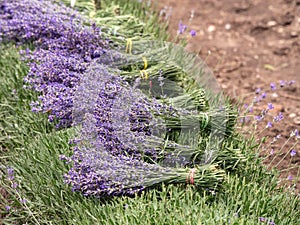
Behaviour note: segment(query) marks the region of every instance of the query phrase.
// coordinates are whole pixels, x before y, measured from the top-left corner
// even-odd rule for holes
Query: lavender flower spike
[[[292,149],[290,153],[291,157],[294,157],[297,153],[295,149]]]

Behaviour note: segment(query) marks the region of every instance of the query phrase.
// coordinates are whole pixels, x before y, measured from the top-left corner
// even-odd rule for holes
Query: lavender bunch
[[[5,0],[0,3],[1,14],[0,17],[0,35],[4,41],[15,41],[19,43],[33,42],[37,48],[30,54],[28,50],[25,57],[29,62],[30,71],[25,78],[26,83],[35,90],[41,93],[38,102],[33,103],[33,111],[48,112],[50,121],[58,119],[57,127],[63,127],[70,126],[72,122],[72,100],[75,89],[83,73],[91,62],[97,58],[101,58],[102,63],[107,63],[111,60],[112,54],[105,56],[107,46],[100,34],[100,28],[93,24],[87,27],[88,21],[81,17],[76,11],[50,1],[45,0],[41,1],[13,1]]]
[[[126,156],[115,156],[109,153],[106,148],[98,144],[96,148],[76,148],[74,154],[71,158],[61,157],[64,159],[73,162],[73,166],[65,176],[65,182],[71,185],[73,191],[77,191],[82,193],[86,196],[106,197],[126,195],[131,196],[148,188],[154,187],[160,183],[164,183],[168,184],[173,183],[177,184],[182,183],[192,184],[199,188],[206,189],[214,189],[218,187],[223,179],[225,174],[223,170],[218,169],[216,165],[211,165],[196,167],[192,169],[184,168],[163,167],[157,164],[148,163]]]
[[[178,114],[188,110],[177,109],[168,104],[164,104],[156,99],[145,95],[142,91],[131,86],[119,75],[117,70],[95,63],[90,66],[83,77],[75,95],[73,114],[74,122],[80,129],[73,156],[69,157],[62,156],[62,158],[72,164],[72,168],[65,176],[65,181],[72,186],[72,190],[81,192],[85,195],[98,197],[105,196],[131,195],[161,183],[189,183],[201,188],[216,188],[222,180],[225,173],[218,165],[218,160],[213,164],[200,162],[196,164],[193,156],[197,155],[198,160],[205,154],[198,148],[199,132],[187,134],[195,140],[179,140],[183,137],[177,137],[172,140],[172,129],[181,127],[169,122],[167,118],[175,118],[185,114]],[[243,156],[233,157],[229,153],[228,158],[234,158],[236,164]],[[196,116],[194,122],[200,119]]]
[[[99,136],[93,131],[97,130],[98,122],[98,118],[88,112],[85,116],[85,120],[80,131],[80,140],[74,149],[74,153],[71,157],[61,156],[61,159],[71,163],[72,167],[64,177],[66,183],[71,185],[73,191],[81,192],[84,196],[107,197],[127,195],[131,196],[148,188],[152,188],[161,183],[172,184],[189,184],[194,185],[200,189],[214,189],[218,188],[225,176],[225,171],[218,168],[218,164],[197,166],[191,169],[184,167],[167,166],[154,162],[146,162],[137,157],[131,152],[120,152],[116,155],[115,149],[107,148],[107,143],[110,147],[112,140],[104,140],[104,136]]]
[[[68,30],[75,26],[71,24],[77,24],[80,26],[84,21],[77,12],[61,5],[54,4],[53,1],[43,0],[40,1],[36,0],[30,1],[32,0],[2,0],[0,3],[0,37],[2,37],[3,41],[15,41],[23,43],[29,41],[37,41],[37,42],[49,39],[54,39],[58,37],[61,37],[65,30]]]

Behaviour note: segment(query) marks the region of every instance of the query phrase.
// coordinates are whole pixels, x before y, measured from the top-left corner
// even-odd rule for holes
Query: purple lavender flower
[[[278,141],[279,138],[280,140],[281,135],[279,134],[277,135],[276,135],[273,139],[271,143],[273,144],[274,143]]]
[[[182,34],[186,31],[187,27],[186,25],[182,24],[182,23],[181,19],[178,26],[178,34]]]
[[[274,109],[274,107],[272,103],[268,103],[268,109],[270,110]]]
[[[270,84],[271,90],[276,90],[276,84],[275,83],[272,83]]]
[[[264,117],[260,115],[256,116],[255,115],[255,119],[258,121],[262,121]]]
[[[292,149],[290,153],[291,157],[294,157],[297,153],[295,149]]]
[[[19,201],[23,204],[26,204],[27,203],[27,199],[21,199],[21,201]]]
[[[191,30],[190,33],[190,34],[192,37],[196,36],[196,31],[195,30]]]
[[[284,118],[282,112],[279,112],[277,116],[274,117],[274,121],[277,122],[279,122]]]
[[[261,95],[262,100],[263,99],[266,98],[267,95],[266,92],[263,92]]]
[[[284,87],[286,83],[284,80],[280,80],[279,83],[280,83],[280,87]]]
[[[18,184],[14,182],[12,185],[12,187],[13,189],[17,189],[18,185]]]
[[[259,221],[261,222],[265,222],[266,220],[267,219],[263,217],[259,217]]]
[[[5,208],[7,212],[11,210],[11,206],[7,205],[6,204]]]
[[[260,217],[258,218],[259,222],[265,222],[270,225],[276,225],[274,221],[268,219],[263,217]]]
[[[286,178],[290,181],[294,180],[293,179],[293,177],[294,176],[290,175]]]
[[[13,179],[14,181],[14,169],[10,167],[8,167],[7,170],[8,179],[12,181]]]
[[[261,88],[257,88],[255,91],[256,94],[259,94],[261,92]]]
[[[271,128],[272,127],[272,123],[270,122],[268,122],[266,128]]]

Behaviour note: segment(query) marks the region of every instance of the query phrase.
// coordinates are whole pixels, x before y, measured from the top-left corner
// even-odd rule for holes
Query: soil
[[[213,71],[216,78],[225,93],[233,99],[250,104],[255,96],[259,97],[263,91],[268,95],[262,102],[255,104],[253,114],[257,115],[266,108],[268,103],[273,103],[275,108],[270,111],[264,121],[258,123],[260,129],[266,126],[267,121],[271,121],[279,112],[283,113],[284,119],[277,123],[273,123],[273,127],[266,129],[260,133],[260,137],[267,136],[271,137],[261,153],[265,158],[266,165],[272,164],[281,171],[282,184],[293,185],[300,191],[300,181],[295,181],[295,177],[299,177],[300,155],[300,146],[294,146],[296,139],[290,138],[288,145],[283,145],[289,138],[292,131],[296,129],[300,130],[300,9],[300,0],[274,0],[270,1],[260,0],[161,0],[155,2],[163,18],[169,21],[169,32],[173,40],[178,34],[178,25],[180,20],[188,26],[186,33],[178,36],[188,38],[187,50],[197,53]],[[280,80],[289,81],[295,80],[294,84],[286,84],[280,88]],[[274,144],[269,144],[278,133],[282,137]],[[192,28],[197,34],[193,37],[188,33]],[[292,158],[289,153],[294,148],[297,153]],[[276,90],[271,90],[270,83],[276,83]],[[262,89],[261,93],[256,95],[255,93],[258,88]],[[290,175],[293,180],[289,181]]]

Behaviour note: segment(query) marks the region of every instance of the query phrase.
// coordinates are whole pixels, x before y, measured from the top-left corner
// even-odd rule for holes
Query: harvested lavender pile
[[[109,196],[132,195],[148,188],[153,187],[160,183],[187,183],[192,184],[201,189],[216,189],[221,184],[226,172],[221,168],[224,163],[231,164],[231,169],[244,157],[237,151],[231,151],[227,149],[211,149],[219,146],[213,145],[207,141],[215,135],[208,127],[214,121],[211,121],[213,111],[202,112],[184,108],[177,108],[174,99],[184,98],[191,101],[192,96],[184,95],[166,99],[158,99],[151,97],[138,88],[139,78],[132,87],[120,74],[119,70],[94,62],[86,71],[75,95],[73,114],[75,124],[80,129],[73,156],[69,157],[62,155],[60,158],[74,165],[65,176],[65,181],[72,186],[74,191],[80,191],[85,195],[98,197]],[[220,110],[221,119],[224,111]]]
[[[74,102],[74,119],[80,127],[80,135],[77,140],[77,144],[72,157],[61,156],[61,158],[74,165],[65,177],[66,182],[72,185],[74,191],[79,191],[86,195],[90,195],[99,197],[106,196],[132,195],[163,182],[168,183],[183,183],[187,182],[195,185],[200,188],[214,189],[219,186],[224,177],[225,171],[219,168],[218,164],[194,165],[192,159],[197,149],[197,143],[199,136],[189,137],[194,139],[195,146],[178,144],[178,138],[172,138],[173,129],[180,127],[180,117],[188,115],[186,110],[174,108],[170,105],[162,103],[145,95],[138,89],[132,87],[118,75],[116,70],[113,74],[105,66],[95,63],[87,70],[76,95]],[[178,124],[169,123],[170,118],[178,118]],[[194,122],[201,122],[196,115]],[[192,170],[188,165],[194,166]]]
[[[106,51],[107,46],[101,37],[100,32],[100,28],[94,25],[88,26],[84,26],[89,22],[80,16],[77,12],[64,6],[55,4],[51,1],[43,0],[44,1],[30,0],[18,1],[6,0],[1,2],[0,9],[0,37],[3,42],[14,41],[19,44],[28,43],[33,43],[35,47],[34,51],[29,54],[29,49],[25,56],[30,62],[30,71],[25,80],[27,84],[35,90],[41,93],[39,101],[33,104],[33,111],[48,112],[50,122],[55,118],[59,119],[58,127],[65,127],[70,126],[71,122],[72,97],[76,86],[80,80],[80,76],[94,58],[100,58],[104,61],[108,59],[102,56]]]
[[[68,173],[64,176],[66,183],[70,184],[73,190],[81,192],[85,195],[98,197],[109,196],[132,195],[161,183],[186,183],[195,185],[202,189],[213,189],[218,188],[225,175],[225,170],[232,170],[245,158],[236,149],[225,141],[231,134],[236,115],[229,107],[213,103],[207,98],[205,90],[198,87],[180,63],[188,63],[188,59],[179,63],[168,55],[177,58],[175,54],[161,50],[164,46],[154,44],[151,48],[143,43],[132,48],[132,41],[127,42],[126,49],[119,46],[113,50],[109,34],[102,35],[100,28],[73,10],[48,0],[38,1],[19,1],[5,0],[0,2],[0,42],[14,42],[18,44],[33,44],[33,50],[26,49],[23,54],[28,63],[30,69],[25,81],[29,87],[40,93],[38,101],[32,103],[32,111],[48,113],[49,121],[55,122],[58,128],[77,127],[79,131],[72,157],[61,155],[61,158],[72,165]],[[131,52],[137,48],[139,51]]]

